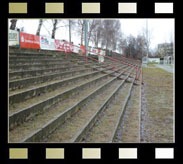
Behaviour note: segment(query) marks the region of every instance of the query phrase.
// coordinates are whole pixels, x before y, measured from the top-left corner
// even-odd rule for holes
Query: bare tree
[[[124,47],[123,42],[124,41],[122,32],[120,33],[119,34],[117,46],[118,51],[122,54],[123,52],[123,45]]]
[[[11,30],[15,30],[17,22],[17,19],[11,19],[10,21],[11,23],[10,28]]]
[[[114,29],[111,34],[111,36],[110,34],[111,40],[110,42],[111,48],[114,52],[117,48],[121,33],[122,33],[121,30],[121,24],[119,20],[117,20],[113,22],[113,29]]]
[[[174,33],[172,29],[170,32],[169,39],[169,43],[173,43],[174,45]]]
[[[110,49],[115,51],[117,47],[117,43],[119,39],[119,35],[121,32],[121,24],[119,20],[103,20],[102,35],[102,39],[101,43],[102,47],[106,49]]]
[[[129,36],[123,40],[123,50],[126,57],[137,58],[135,59],[140,59],[144,56],[146,55],[146,38],[144,36],[140,35],[139,35],[136,37],[135,37],[131,35]]]
[[[103,27],[102,22],[104,21],[100,20],[96,20],[95,23],[96,21],[96,25],[93,30],[91,35],[91,39],[95,46],[95,47],[99,47],[98,46],[101,40],[102,36],[102,31]]]
[[[91,20],[93,21],[89,21],[89,30],[88,41],[88,45],[89,45],[92,35],[93,30],[95,29],[98,23],[97,20]]]
[[[43,19],[41,19],[40,18],[39,23],[37,30],[36,35],[40,35],[41,28],[43,24]]]
[[[84,21],[79,19],[80,20],[77,20],[76,24],[76,28],[78,36],[81,38],[80,41],[81,39],[80,44],[83,45],[84,35]]]
[[[51,38],[54,39],[55,39],[56,33],[59,28],[63,27],[67,27],[68,25],[67,21],[62,20],[58,19],[54,19],[50,21],[52,22],[52,27]]]
[[[53,27],[51,37],[53,39],[55,39],[55,36],[57,28],[58,21],[59,20],[55,19],[53,21]]]
[[[101,44],[102,48],[108,49],[110,42],[111,38],[110,37],[111,31],[112,33],[112,27],[111,29],[112,25],[112,20],[103,20],[103,24],[102,35],[102,39]]]

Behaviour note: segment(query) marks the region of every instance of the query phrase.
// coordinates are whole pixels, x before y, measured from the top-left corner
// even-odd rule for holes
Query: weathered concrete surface
[[[79,69],[84,68],[84,67],[80,65],[76,66],[78,65],[75,65],[67,67],[62,67],[47,69],[32,70],[22,71],[18,71],[10,72],[9,75],[9,79],[11,80],[16,79],[29,77],[33,76],[37,76],[46,74],[51,73],[61,72],[68,71],[74,69]]]
[[[12,104],[14,103],[18,103],[27,99],[32,98],[40,94],[45,93],[49,91],[52,91],[60,87],[70,85],[77,82],[82,81],[84,79],[92,77],[98,74],[100,74],[100,71],[96,71],[96,72],[91,73],[79,76],[78,76],[74,78],[71,77],[71,78],[65,80],[61,80],[58,82],[53,83],[45,86],[46,85],[39,87],[34,88],[18,93],[14,94],[9,96],[9,103]]]
[[[9,88],[10,90],[14,90],[18,88],[20,89],[21,88],[26,87],[31,85],[45,82],[58,79],[64,78],[76,75],[82,73],[90,72],[92,70],[90,69],[81,69],[83,70],[71,71],[57,73],[46,75],[41,76],[37,77],[35,77],[23,79],[11,81],[9,83]]]
[[[48,122],[47,124],[43,126],[44,127],[40,129],[35,132],[31,135],[27,137],[22,141],[25,142],[36,142],[34,141],[40,142],[45,138],[59,126],[66,120],[79,110],[81,108],[87,104],[92,99],[98,94],[108,87],[113,83],[116,78],[113,78],[113,79],[106,83],[100,87],[98,88],[85,98],[80,101],[76,104],[68,109],[67,110],[56,117]]]
[[[16,112],[10,115],[9,118],[9,127],[11,128],[15,126],[20,124],[26,120],[29,119],[37,114],[42,112],[48,109],[53,105],[68,98],[72,95],[77,95],[80,90],[86,89],[86,88],[91,86],[91,85],[95,84],[101,80],[107,78],[108,75],[105,75],[89,82],[79,86],[73,89],[67,91],[63,93],[59,94],[41,102],[34,104],[33,105],[18,112]]]

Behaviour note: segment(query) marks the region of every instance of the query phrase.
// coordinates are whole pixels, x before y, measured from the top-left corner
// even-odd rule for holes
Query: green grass
[[[143,74],[145,91],[147,102],[147,111],[149,115],[149,118],[147,122],[148,126],[146,126],[146,130],[147,128],[150,136],[151,136],[149,140],[151,141],[149,142],[158,142],[156,143],[163,142],[173,142],[173,109],[173,75],[170,73],[158,68],[151,69],[146,67],[147,68],[143,68]]]

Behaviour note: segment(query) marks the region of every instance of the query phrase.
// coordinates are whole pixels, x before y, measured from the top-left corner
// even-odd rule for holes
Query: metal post
[[[85,47],[86,61],[88,57],[88,20],[84,20],[85,34]]]
[[[69,41],[71,44],[71,20],[69,20]]]
[[[143,77],[142,66],[141,69],[141,75],[142,81],[142,85],[144,85]]]
[[[147,45],[147,57],[148,59],[149,48],[149,44],[148,31],[148,19],[146,19],[146,33]]]
[[[136,82],[137,80],[137,73],[138,75],[137,70],[137,65],[136,68]]]
[[[115,72],[116,68],[116,63],[117,62],[113,61],[113,69]]]

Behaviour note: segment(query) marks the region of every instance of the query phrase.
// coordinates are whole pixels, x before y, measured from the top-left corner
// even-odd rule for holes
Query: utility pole
[[[71,20],[69,20],[69,41],[71,44]]]
[[[85,36],[85,47],[86,53],[86,57],[88,57],[88,20],[84,20],[84,24]]]
[[[146,33],[147,47],[147,57],[148,59],[149,48],[149,44],[148,31],[148,19],[146,19]]]

